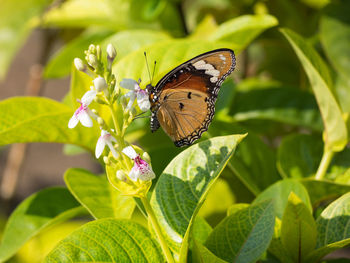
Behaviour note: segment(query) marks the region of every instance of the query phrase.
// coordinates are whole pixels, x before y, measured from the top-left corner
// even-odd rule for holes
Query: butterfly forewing
[[[158,123],[174,142],[176,146],[190,145],[206,131],[214,115],[216,98],[220,87],[223,81],[233,70],[235,66],[235,59],[233,51],[228,49],[220,49],[205,53],[190,60],[182,64],[163,77],[151,91],[150,95],[152,106],[152,113],[151,126],[152,132],[158,128]]]

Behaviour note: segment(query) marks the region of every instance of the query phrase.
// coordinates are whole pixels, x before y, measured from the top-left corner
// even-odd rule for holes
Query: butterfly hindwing
[[[171,138],[174,142],[176,146],[190,145],[206,131],[214,115],[215,109],[215,104],[218,92],[223,81],[233,70],[235,66],[235,59],[233,51],[228,49],[219,49],[202,54],[182,64],[164,76],[155,87],[150,90],[150,96],[152,107],[151,130],[155,131],[160,125],[163,129]]]

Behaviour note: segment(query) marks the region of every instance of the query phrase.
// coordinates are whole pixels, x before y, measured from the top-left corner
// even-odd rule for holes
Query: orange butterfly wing
[[[194,58],[182,64],[170,72],[158,82],[155,88],[150,90],[150,96],[152,108],[151,130],[155,131],[160,125],[174,142],[176,146],[190,145],[196,140],[201,137],[202,133],[206,131],[215,113],[215,103],[219,89],[223,81],[233,70],[235,66],[235,59],[233,51],[228,49],[221,49],[208,52]]]

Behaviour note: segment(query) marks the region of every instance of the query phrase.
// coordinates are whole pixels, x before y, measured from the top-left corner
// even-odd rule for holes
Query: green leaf
[[[302,64],[307,75],[319,106],[321,114],[322,115],[325,127],[325,141],[326,147],[330,148],[333,151],[341,151],[347,143],[347,131],[345,123],[342,116],[342,113],[338,104],[332,93],[332,80],[328,68],[322,59],[314,49],[303,38],[292,31],[287,29],[281,29],[282,34],[287,38],[297,55]]]
[[[230,111],[233,121],[245,121],[253,119],[268,120],[299,126],[306,127],[316,131],[322,131],[323,126],[321,117],[318,111],[316,101],[310,93],[299,90],[295,88],[289,88],[273,85],[269,87],[260,82],[255,83],[254,88],[250,90],[237,92]],[[241,87],[238,84],[238,89]]]
[[[117,53],[116,60],[119,60],[130,53],[139,49],[143,49],[143,47],[150,45],[154,43],[158,43],[164,41],[172,39],[169,35],[164,32],[160,31],[148,30],[142,29],[144,30],[124,30],[112,35],[104,40],[101,44],[104,50],[110,42],[115,46]],[[116,72],[116,73],[118,77],[118,72]]]
[[[18,2],[10,0],[1,0],[0,18],[1,16],[0,25],[0,79],[3,79],[5,76],[11,61],[28,36],[35,25],[34,18],[38,18],[45,9],[53,1],[41,0],[31,0],[25,1],[19,5]]]
[[[23,245],[24,243],[44,229],[73,217],[86,213],[86,209],[82,208],[66,188],[55,187],[42,190],[32,195],[23,201],[15,210],[11,215],[4,230],[0,247],[0,261],[2,262],[14,255]]]
[[[84,225],[59,243],[46,257],[45,262],[134,262],[165,262],[157,242],[152,238],[150,233],[142,226],[134,222],[126,220],[108,219],[100,219]]]
[[[72,62],[76,57],[80,58],[84,60],[85,55],[83,50],[87,50],[90,44],[99,44],[102,40],[111,35],[113,31],[101,30],[87,30],[82,34],[66,45],[53,55],[50,60],[47,64],[45,68],[44,75],[45,78],[61,78],[70,74]]]
[[[350,193],[347,193],[330,204],[321,214],[317,219],[317,228],[318,232],[317,243],[317,248],[339,241],[350,238]]]
[[[326,201],[333,200],[338,197],[350,191],[350,185],[346,185],[338,183],[325,180],[319,181],[321,180],[317,180],[310,178],[305,178],[299,181],[304,185],[304,186],[307,190],[309,194],[312,206],[315,207],[319,205],[319,203]]]
[[[97,219],[109,217],[120,218],[130,218],[135,208],[135,203],[131,197],[123,195],[110,184],[105,176],[98,176],[82,169],[68,169],[64,176],[65,182],[69,190],[80,203]]]
[[[209,250],[203,245],[195,241],[194,240],[194,245],[192,253],[192,261],[190,262],[199,263],[204,263],[208,262],[213,263],[223,263],[227,262],[223,260],[216,256]]]
[[[162,230],[172,249],[177,254],[181,254],[180,263],[185,261],[189,235],[192,223],[195,217],[203,203],[211,187],[218,177],[230,158],[231,158],[238,143],[243,139],[245,135],[233,135],[229,136],[216,137],[196,144],[183,151],[172,160],[162,173],[156,185],[151,199],[151,203]]]
[[[78,145],[92,152],[94,151],[94,145],[90,142],[96,141],[99,134],[98,127],[91,128],[87,128],[80,125],[73,129],[68,129],[68,122],[75,111],[65,105],[50,99],[35,97],[15,97],[0,102],[0,145],[4,145],[13,143],[46,142],[50,142],[74,144]]]
[[[256,262],[268,247],[272,237],[274,229],[274,211],[272,201],[265,201],[240,210],[223,220],[220,224],[216,226],[206,242],[206,247],[217,256],[229,262]]]
[[[275,213],[278,218],[282,219],[283,214],[286,206],[287,206],[289,194],[293,192],[303,201],[311,212],[312,210],[310,199],[307,192],[305,188],[302,184],[297,181],[293,179],[284,179],[272,185],[264,191],[254,200],[253,204],[259,203],[259,202],[272,199],[274,201],[274,205]]]
[[[316,225],[315,221],[308,207],[303,203],[299,197],[292,192],[289,196],[287,205],[283,215],[281,230],[281,239],[282,243],[289,254],[289,257],[293,259],[294,262],[305,262],[306,256],[315,248],[316,244],[316,238],[317,234]]]
[[[315,174],[322,157],[323,148],[323,144],[321,138],[317,138],[316,135],[298,134],[292,134],[283,138],[280,145],[278,149],[277,162],[277,166],[281,174],[285,177],[299,178],[311,176]]]
[[[244,15],[227,21],[220,25],[209,37],[210,40],[215,41],[225,41],[230,42],[237,47],[236,49],[241,51],[260,34],[267,29],[275,26],[278,24],[278,20],[274,17],[270,15]]]
[[[350,48],[349,44],[350,36],[350,19],[349,15],[350,9],[350,5],[348,1],[338,1],[340,2],[330,4],[325,8],[320,21],[320,39],[327,56],[334,67],[338,72],[348,79],[350,74]]]

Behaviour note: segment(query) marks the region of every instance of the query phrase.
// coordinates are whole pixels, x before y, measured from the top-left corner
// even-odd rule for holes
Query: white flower
[[[78,101],[81,105],[75,112],[69,121],[68,126],[68,127],[72,129],[78,124],[79,120],[83,126],[88,127],[92,127],[93,125],[91,118],[97,118],[97,117],[88,107],[95,97],[97,93],[96,91],[90,90],[85,93],[81,99],[82,100],[78,100]]]
[[[104,78],[100,76],[99,76],[93,80],[94,86],[96,88],[97,92],[101,92],[107,89],[108,86]]]
[[[118,158],[118,154],[114,148],[112,142],[116,142],[116,139],[108,132],[102,129],[101,131],[101,135],[98,140],[96,145],[95,154],[96,158],[98,159],[101,155],[106,145],[107,145],[115,158]]]
[[[134,165],[130,172],[129,173],[129,178],[134,181],[136,181],[139,179],[143,181],[146,181],[151,180],[155,178],[155,175],[151,167],[145,160],[141,159],[140,155],[136,153],[136,151],[131,146],[127,146],[129,147],[124,148],[122,152],[134,161]]]
[[[141,111],[146,111],[150,109],[150,105],[148,92],[147,91],[140,88],[139,83],[132,79],[123,79],[120,83],[120,84],[123,88],[131,90],[131,91],[124,95],[125,97],[130,99],[128,104],[126,108],[128,110],[130,110],[135,100],[136,99],[137,99],[137,103]]]

